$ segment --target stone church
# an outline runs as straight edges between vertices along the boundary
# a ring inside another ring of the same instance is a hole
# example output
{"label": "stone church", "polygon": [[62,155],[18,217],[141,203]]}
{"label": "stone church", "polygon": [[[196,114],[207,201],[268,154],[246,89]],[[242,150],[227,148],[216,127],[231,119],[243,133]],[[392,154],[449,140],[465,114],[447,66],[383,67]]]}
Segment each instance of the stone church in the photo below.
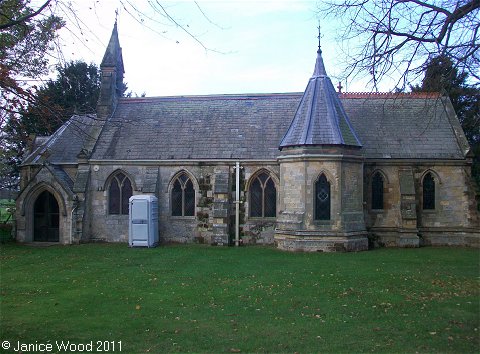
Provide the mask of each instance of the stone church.
{"label": "stone church", "polygon": [[129,196],[150,193],[158,198],[159,235],[161,242],[202,243],[217,245],[242,244],[275,244],[279,249],[297,251],[366,251],[370,246],[411,247],[430,245],[480,246],[479,217],[476,209],[473,182],[470,173],[472,154],[449,98],[429,93],[402,94],[346,93],[336,92],[325,69],[320,48],[317,52],[314,70],[303,93],[216,95],[127,98],[121,97],[119,88],[123,80],[124,68],[116,23],[101,64],[101,90],[96,114],[73,117],[49,137],[36,137],[21,167],[21,190],[17,199],[17,241],[22,242],[56,242],[63,244],[100,241],[111,242],[128,242]]}

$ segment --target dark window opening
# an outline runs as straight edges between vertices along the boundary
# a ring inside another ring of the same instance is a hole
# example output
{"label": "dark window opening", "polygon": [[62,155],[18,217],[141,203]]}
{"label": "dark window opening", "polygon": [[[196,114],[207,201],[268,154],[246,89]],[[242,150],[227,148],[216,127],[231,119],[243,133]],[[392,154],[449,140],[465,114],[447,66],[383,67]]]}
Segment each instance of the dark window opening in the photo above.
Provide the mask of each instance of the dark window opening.
{"label": "dark window opening", "polygon": [[315,220],[330,220],[331,198],[330,192],[331,188],[330,184],[323,173],[319,178],[315,184]]}
{"label": "dark window opening", "polygon": [[427,173],[424,178],[423,181],[423,209],[426,210],[434,210],[435,208],[435,181],[431,173]]}
{"label": "dark window opening", "polygon": [[124,174],[120,172],[115,174],[111,180],[108,193],[109,197],[109,214],[124,215],[128,215],[129,211],[129,198],[132,196],[133,192],[131,181],[130,182],[129,178]]}
{"label": "dark window opening", "polygon": [[276,200],[277,196],[275,184],[271,178],[268,174],[261,172],[254,180],[250,186],[250,217],[276,217]]}
{"label": "dark window opening", "polygon": [[372,182],[372,209],[383,209],[384,207],[384,181],[382,176],[380,172],[378,172],[373,175]]}
{"label": "dark window opening", "polygon": [[187,175],[184,173],[177,177],[173,184],[173,187],[171,191],[171,198],[172,216],[195,216],[195,191],[193,183]]}

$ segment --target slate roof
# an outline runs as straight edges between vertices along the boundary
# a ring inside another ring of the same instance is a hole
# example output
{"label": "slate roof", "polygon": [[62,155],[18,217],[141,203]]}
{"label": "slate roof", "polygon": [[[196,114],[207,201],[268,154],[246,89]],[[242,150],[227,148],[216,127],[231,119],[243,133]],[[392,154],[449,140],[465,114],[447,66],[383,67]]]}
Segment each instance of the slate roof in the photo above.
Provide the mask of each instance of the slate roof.
{"label": "slate roof", "polygon": [[412,158],[435,159],[464,159],[468,149],[468,144],[462,130],[449,99],[434,93],[404,94],[363,94],[347,93],[340,96],[344,109],[348,114],[353,127],[363,144],[363,153],[368,158]]}
{"label": "slate roof", "polygon": [[[302,93],[278,94],[199,96],[121,99],[113,116],[105,125],[92,155],[93,159],[125,160],[213,159],[275,159],[279,154],[278,147],[294,116]],[[465,140],[462,132],[458,137],[452,128],[451,117],[446,113],[447,101],[435,95],[416,94],[408,95],[389,95],[343,94],[340,99],[354,129],[363,143],[363,150],[366,158],[428,158],[463,159],[464,155],[459,140]],[[454,116],[452,122],[459,122]]]}
{"label": "slate roof", "polygon": [[60,184],[62,185],[65,190],[71,193],[73,189],[74,184],[72,180],[66,172],[60,167],[53,165],[47,164],[46,167],[55,177]]}
{"label": "slate roof", "polygon": [[92,159],[119,159],[124,160],[151,159],[271,159],[277,156],[279,142],[288,127],[298,104],[298,94],[276,94],[271,95],[232,95],[120,99],[113,115],[105,126],[93,154]]}
{"label": "slate roof", "polygon": [[[252,160],[274,159],[280,154],[279,145],[296,112],[302,93],[279,94],[192,96],[145,98],[121,98],[114,114],[104,125],[90,158],[100,160],[186,160],[231,159]],[[366,158],[388,158],[463,159],[468,145],[448,99],[430,94],[346,94],[338,95],[354,129],[363,145],[362,150]],[[83,149],[92,150],[96,131],[102,129],[102,123],[93,116],[75,116],[24,160],[24,164],[42,162],[41,155],[48,149],[46,160],[52,163],[71,163],[77,161],[77,154]]]}
{"label": "slate roof", "polygon": [[97,119],[95,115],[89,115],[79,116],[75,115],[65,123],[51,136],[41,144],[35,147],[32,153],[23,160],[22,164],[42,163],[42,159],[52,163],[76,163],[78,154],[84,149],[88,151],[92,150],[98,136],[98,132],[104,122]]}
{"label": "slate roof", "polygon": [[319,47],[314,71],[312,76],[301,99],[292,122],[280,144],[280,148],[299,146],[332,145],[344,145],[360,147],[361,143],[353,130],[347,115],[344,110],[330,79],[327,75],[323,61],[320,47]]}

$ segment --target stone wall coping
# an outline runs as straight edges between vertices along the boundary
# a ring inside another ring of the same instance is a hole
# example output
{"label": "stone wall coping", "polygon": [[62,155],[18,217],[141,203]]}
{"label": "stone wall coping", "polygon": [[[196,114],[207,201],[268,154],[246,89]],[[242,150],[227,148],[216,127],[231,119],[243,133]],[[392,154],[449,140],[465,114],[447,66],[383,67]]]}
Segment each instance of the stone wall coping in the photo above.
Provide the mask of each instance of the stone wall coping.
{"label": "stone wall coping", "polygon": [[204,165],[208,164],[213,165],[234,165],[236,161],[242,164],[252,164],[252,165],[261,163],[277,164],[277,159],[257,159],[253,160],[237,159],[196,159],[180,160],[176,159],[158,160],[102,160],[93,159],[89,160],[89,164],[108,165],[114,164],[133,165],[139,165],[144,166],[153,165],[157,166],[162,165],[176,166],[177,165]]}
{"label": "stone wall coping", "polygon": [[365,157],[356,155],[336,154],[310,154],[296,154],[280,156],[276,159],[280,162],[281,161],[291,160],[295,161],[314,160],[321,159],[327,161],[345,161],[352,160],[361,162],[365,161]]}
{"label": "stone wall coping", "polygon": [[[200,159],[180,160],[96,160],[92,159],[88,160],[88,164],[93,165],[107,165],[118,164],[138,166],[164,166],[193,165],[203,165],[207,164],[216,165],[220,165],[225,164],[232,165],[237,161],[244,165],[269,164],[278,165],[280,159],[299,157],[304,155],[287,155],[281,156],[274,159],[245,160],[239,159],[218,159],[204,160]],[[405,159],[379,158],[366,158],[359,156],[353,156],[354,158],[361,159],[367,164],[404,165],[417,165],[421,164],[438,165],[464,165],[468,163],[467,159]],[[54,165],[77,167],[78,163],[67,162],[63,163],[59,162]],[[23,164],[22,167],[31,166],[42,166],[41,163]],[[341,155],[317,154],[321,156],[347,156]],[[308,154],[306,156],[314,157],[318,155]]]}
{"label": "stone wall coping", "polygon": [[365,159],[365,165],[374,164],[389,166],[409,166],[409,167],[426,164],[430,166],[434,165],[437,166],[441,165],[450,166],[464,166],[468,163],[466,159],[405,159],[390,159],[384,158],[386,159]]}

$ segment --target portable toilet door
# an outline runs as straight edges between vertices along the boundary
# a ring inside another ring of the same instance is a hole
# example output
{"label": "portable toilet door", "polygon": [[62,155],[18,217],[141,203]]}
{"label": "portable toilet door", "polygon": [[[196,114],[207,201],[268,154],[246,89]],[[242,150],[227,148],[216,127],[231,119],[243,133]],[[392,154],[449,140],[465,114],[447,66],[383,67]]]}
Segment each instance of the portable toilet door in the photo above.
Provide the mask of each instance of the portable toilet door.
{"label": "portable toilet door", "polygon": [[129,246],[134,247],[153,247],[157,245],[158,241],[158,202],[156,197],[149,195],[139,195],[130,197],[129,202]]}

